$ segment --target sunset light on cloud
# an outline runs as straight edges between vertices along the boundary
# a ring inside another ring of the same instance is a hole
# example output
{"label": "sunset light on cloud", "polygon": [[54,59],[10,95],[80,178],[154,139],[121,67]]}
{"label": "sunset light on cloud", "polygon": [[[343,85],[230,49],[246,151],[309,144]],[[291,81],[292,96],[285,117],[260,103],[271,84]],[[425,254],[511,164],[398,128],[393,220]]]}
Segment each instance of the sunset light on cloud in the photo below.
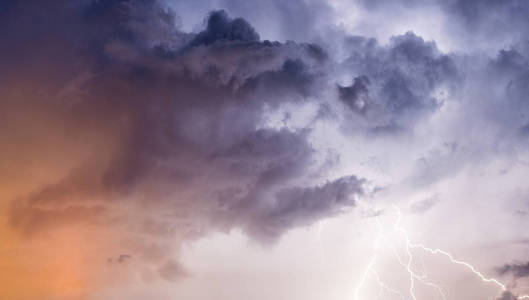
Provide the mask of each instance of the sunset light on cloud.
{"label": "sunset light on cloud", "polygon": [[529,299],[529,28],[529,0],[457,0],[277,0],[255,1],[229,0],[0,0],[0,295],[0,300],[270,300],[386,300],[510,300]]}

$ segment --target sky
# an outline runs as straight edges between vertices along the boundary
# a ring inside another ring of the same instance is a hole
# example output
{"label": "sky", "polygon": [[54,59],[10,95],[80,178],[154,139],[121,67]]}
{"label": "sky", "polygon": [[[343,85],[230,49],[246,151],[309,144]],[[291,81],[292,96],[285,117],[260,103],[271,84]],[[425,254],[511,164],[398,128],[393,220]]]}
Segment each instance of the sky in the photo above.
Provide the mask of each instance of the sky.
{"label": "sky", "polygon": [[529,30],[529,1],[521,0],[95,0],[0,0],[0,300],[214,300],[329,300],[516,300],[529,298]]}

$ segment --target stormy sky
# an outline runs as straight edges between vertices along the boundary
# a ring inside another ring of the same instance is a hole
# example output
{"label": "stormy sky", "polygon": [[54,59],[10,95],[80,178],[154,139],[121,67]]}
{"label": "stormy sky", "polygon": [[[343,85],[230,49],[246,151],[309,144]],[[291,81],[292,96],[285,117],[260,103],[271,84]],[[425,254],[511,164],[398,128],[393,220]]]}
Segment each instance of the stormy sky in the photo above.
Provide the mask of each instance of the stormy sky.
{"label": "stormy sky", "polygon": [[526,299],[529,291],[529,0],[256,0],[0,0],[0,299],[27,300],[202,300],[219,299],[360,300],[393,299],[411,300]]}

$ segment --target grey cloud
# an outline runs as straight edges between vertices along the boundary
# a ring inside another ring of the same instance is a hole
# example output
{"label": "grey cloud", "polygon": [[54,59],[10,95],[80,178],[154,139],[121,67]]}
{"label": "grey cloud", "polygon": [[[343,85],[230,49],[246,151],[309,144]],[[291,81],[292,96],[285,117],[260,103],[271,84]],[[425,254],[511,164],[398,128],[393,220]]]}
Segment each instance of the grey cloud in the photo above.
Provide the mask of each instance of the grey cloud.
{"label": "grey cloud", "polygon": [[504,1],[486,0],[429,0],[425,1],[407,0],[399,0],[395,1],[381,0],[371,1],[362,0],[358,2],[368,9],[382,11],[389,16],[399,9],[402,11],[421,10],[426,18],[430,14],[443,16],[442,30],[445,34],[450,36],[451,41],[461,48],[478,52],[485,50],[490,51],[496,51],[526,38],[528,25],[529,5],[525,0],[508,0]]}
{"label": "grey cloud", "polygon": [[523,55],[517,50],[512,48],[510,49],[503,49],[499,51],[497,57],[491,61],[491,67],[495,69],[499,75],[505,75],[511,73],[519,74],[520,73],[527,69],[527,62]]}
{"label": "grey cloud", "polygon": [[[526,53],[525,43],[521,43],[500,51],[494,57],[480,56],[471,54],[453,56],[453,61],[458,67],[462,78],[461,85],[457,86],[451,98],[446,99],[447,103],[458,107],[458,112],[453,114],[456,122],[447,126],[453,126],[450,133],[445,136],[443,142],[422,154],[409,180],[416,186],[429,185],[440,181],[463,170],[470,165],[476,166],[483,163],[487,163],[492,155],[506,154],[511,155],[520,147],[524,147],[526,143],[526,127],[529,123],[526,84],[526,75],[529,70]],[[487,126],[488,130],[482,130],[483,126]],[[459,132],[459,128],[465,129]],[[469,132],[475,133],[469,136]]]}
{"label": "grey cloud", "polygon": [[170,260],[171,261],[166,262],[163,266],[159,268],[158,272],[162,278],[168,281],[174,281],[186,276],[188,274],[185,270],[178,262]]}
{"label": "grey cloud", "polygon": [[[467,163],[472,162],[470,151],[470,149],[466,149],[456,143],[443,143],[442,145],[429,151],[423,156],[418,159],[415,168],[414,173],[410,179],[415,184],[419,186],[426,185],[426,186],[437,182],[462,170],[462,169]],[[477,156],[478,152],[473,155]]]}
{"label": "grey cloud", "polygon": [[[389,45],[381,47],[376,40],[363,37],[349,37],[346,43],[350,55],[344,62],[342,66],[346,72],[352,73],[356,77],[354,83],[349,87],[339,87],[341,98],[355,111],[361,113],[374,128],[393,127],[405,128],[413,125],[424,116],[430,115],[442,105],[442,100],[437,95],[438,89],[449,92],[457,88],[460,75],[456,65],[452,57],[442,53],[438,50],[434,42],[427,42],[413,33],[409,32],[403,35],[393,37]],[[362,109],[358,110],[358,104]]]}
{"label": "grey cloud", "polygon": [[[363,185],[365,181],[354,176],[348,176],[327,182],[321,186],[302,188],[297,187],[284,189],[278,192],[277,197],[277,201],[271,214],[275,216],[281,215],[282,217],[297,213],[299,207],[306,210],[308,214],[316,215],[321,214],[326,214],[329,212],[336,213],[340,208],[356,205],[355,197],[363,194]],[[324,201],[321,199],[327,199]]]}
{"label": "grey cloud", "polygon": [[501,295],[500,297],[496,298],[496,300],[515,300],[519,299],[518,297],[513,294],[509,291],[504,291]]}
{"label": "grey cloud", "polygon": [[286,2],[284,1],[258,1],[228,0],[213,1],[209,0],[196,0],[191,3],[179,1],[168,1],[186,20],[187,26],[192,26],[200,22],[204,13],[221,8],[227,11],[228,14],[242,17],[250,22],[257,30],[260,34],[262,38],[283,41],[293,40],[307,42],[313,42],[321,37],[325,39],[322,35],[326,27],[335,26],[332,22],[332,8],[327,2],[319,0],[294,0]]}
{"label": "grey cloud", "polygon": [[191,46],[204,45],[208,45],[220,40],[249,42],[258,41],[259,37],[254,28],[244,19],[238,18],[231,20],[224,10],[211,12],[207,22],[207,28],[195,36],[191,42]]}
{"label": "grey cloud", "polygon": [[[308,225],[320,219],[336,215],[356,206],[356,197],[365,196],[364,178],[348,176],[321,183],[317,175],[338,164],[338,158],[320,163],[310,139],[311,128],[265,127],[268,111],[275,111],[286,104],[302,104],[317,98],[321,115],[336,117],[332,105],[344,105],[346,130],[371,134],[410,130],[438,111],[446,97],[442,93],[456,93],[461,86],[469,82],[488,97],[475,97],[479,102],[461,100],[464,112],[472,112],[471,123],[486,105],[493,113],[484,117],[498,118],[501,129],[510,128],[526,134],[529,123],[527,119],[528,51],[521,43],[500,52],[497,57],[478,67],[482,77],[466,70],[465,57],[443,53],[434,44],[410,32],[392,38],[388,45],[381,45],[374,39],[358,36],[345,40],[348,59],[337,61],[317,44],[260,40],[259,34],[246,19],[230,17],[226,11],[215,11],[206,16],[205,29],[187,33],[181,29],[179,16],[156,0],[73,1],[55,0],[51,1],[12,1],[0,8],[1,65],[0,116],[12,123],[0,127],[0,136],[10,145],[42,135],[45,141],[29,154],[42,161],[48,160],[39,150],[51,142],[65,148],[64,161],[77,144],[88,154],[79,158],[68,172],[50,170],[50,181],[28,188],[27,195],[13,199],[8,220],[12,227],[28,236],[67,226],[86,224],[106,230],[123,230],[126,242],[116,241],[138,264],[147,263],[162,279],[174,281],[187,274],[178,261],[169,260],[181,242],[200,237],[211,231],[238,228],[261,242],[272,242],[290,229]],[[317,34],[312,32],[328,13],[326,4],[315,1],[273,1],[256,5],[273,7],[281,15],[282,36],[310,40]],[[473,153],[458,142],[448,143],[420,159],[415,182],[430,184],[460,170]],[[227,12],[240,11],[269,22],[250,2],[225,1]],[[500,268],[500,274],[527,277],[525,264],[509,264]],[[412,212],[425,212],[438,202],[436,198],[429,198],[411,205]],[[335,71],[354,79],[350,85],[336,85]],[[478,11],[467,17],[474,24],[481,24],[488,16]],[[16,165],[23,166],[28,154],[12,155]],[[407,6],[419,5],[417,1],[406,1]],[[502,299],[512,299],[512,294],[505,292]],[[31,125],[21,127],[14,119]],[[527,24],[515,17],[514,23]]]}
{"label": "grey cloud", "polygon": [[[519,109],[523,109],[523,113],[526,114],[529,112],[529,101],[528,97],[529,91],[528,87],[529,81],[529,61],[528,57],[529,53],[528,49],[522,49],[519,50],[511,49],[507,51],[501,50],[497,58],[493,63],[494,67],[498,70],[498,75],[507,77],[506,88],[506,98],[510,105]],[[527,116],[522,116],[527,120]]]}
{"label": "grey cloud", "polygon": [[286,228],[302,226],[309,224],[325,216],[331,216],[339,213],[345,208],[355,207],[356,203],[355,197],[364,195],[364,186],[365,180],[360,179],[355,176],[348,176],[329,181],[322,185],[309,187],[291,187],[278,190],[275,196],[275,201],[268,206],[264,211],[257,215],[257,227],[253,223],[251,231],[259,231],[258,235],[268,237],[275,237]]}
{"label": "grey cloud", "polygon": [[[479,108],[479,114],[475,117],[482,117],[494,124],[498,129],[503,131],[505,135],[511,135],[518,139],[517,143],[522,142],[520,138],[525,136],[525,129],[529,122],[529,108],[527,84],[529,83],[529,50],[527,42],[520,42],[508,48],[500,50],[495,57],[490,59],[479,69],[475,71],[482,74],[477,74],[469,73],[473,76],[468,80],[469,90],[475,90],[477,95],[471,95],[474,97],[481,97],[487,102],[485,106]],[[478,104],[472,102],[472,99],[466,100],[473,105]]]}
{"label": "grey cloud", "polygon": [[[392,2],[396,2],[395,1],[381,0],[360,0],[359,2],[363,4],[366,7],[370,9],[375,9],[386,6]],[[404,5],[405,6],[409,7],[413,7],[421,3],[421,1],[415,0],[401,0],[397,1],[397,2]]]}
{"label": "grey cloud", "polygon": [[497,268],[497,272],[501,275],[511,275],[515,277],[516,279],[520,278],[527,277],[529,276],[529,262],[527,263],[522,263],[506,264],[502,266]]}
{"label": "grey cloud", "polygon": [[[52,133],[58,141],[82,141],[87,155],[53,182],[29,188],[26,196],[13,199],[8,224],[27,235],[36,234],[71,224],[88,224],[102,228],[136,228],[123,237],[136,242],[121,243],[134,257],[159,266],[168,252],[169,240],[183,241],[199,237],[211,230],[240,228],[257,239],[274,240],[293,227],[308,225],[318,219],[334,215],[343,208],[355,206],[351,196],[362,194],[362,179],[349,177],[319,186],[309,168],[318,169],[315,152],[309,141],[310,129],[264,128],[266,110],[279,108],[282,104],[308,101],[319,94],[327,82],[328,55],[318,45],[290,42],[283,43],[258,40],[259,36],[244,19],[230,19],[224,11],[209,14],[206,29],[198,34],[183,32],[178,29],[178,15],[156,1],[86,1],[68,5],[67,1],[56,0],[51,3],[56,12],[53,19],[39,13],[44,9],[41,2],[22,1],[13,7],[12,16],[34,16],[40,25],[36,34],[33,22],[2,19],[1,35],[8,46],[0,51],[7,64],[2,76],[11,83],[21,78],[36,89],[29,89],[13,84],[8,91],[0,87],[0,95],[22,94],[24,101],[5,101],[1,107],[12,111],[15,103],[23,111],[31,109],[47,115],[66,129]],[[178,267],[168,264],[160,268],[159,276],[171,280],[179,276]],[[33,128],[49,126],[46,119],[31,120],[22,113],[20,122],[37,122],[38,126],[22,127],[31,136]],[[35,56],[33,46],[37,41],[46,47]],[[143,245],[158,245],[155,252]],[[63,30],[66,23],[71,30]],[[147,208],[140,212],[135,207]]]}
{"label": "grey cloud", "polygon": [[529,5],[526,1],[514,0],[500,1],[488,0],[484,1],[470,0],[458,0],[454,1],[438,1],[450,11],[461,17],[464,24],[468,26],[470,30],[480,31],[487,30],[493,30],[494,33],[500,33],[521,34],[520,30],[510,31],[513,29],[520,29],[527,25],[527,16],[529,13]]}
{"label": "grey cloud", "polygon": [[[326,26],[332,26],[332,23],[329,22],[331,14],[331,8],[327,2],[318,0],[295,0],[293,1],[269,1],[268,4],[261,4],[265,7],[268,7],[266,16],[263,12],[260,18],[268,18],[269,14],[273,14],[279,25],[277,30],[279,38],[287,40],[310,41],[325,39],[322,35]],[[230,7],[234,7],[248,1],[235,0],[226,0]],[[250,14],[256,14],[254,7],[251,7]],[[246,6],[249,4],[241,6],[242,7]]]}
{"label": "grey cloud", "polygon": [[427,198],[413,203],[410,205],[410,208],[411,212],[419,214],[420,213],[424,213],[428,211],[434,207],[436,205],[437,205],[440,200],[440,195],[437,194],[435,195]]}
{"label": "grey cloud", "polygon": [[115,257],[111,257],[107,259],[107,262],[110,264],[115,263],[120,264],[124,264],[133,256],[126,254],[120,254],[119,256]]}
{"label": "grey cloud", "polygon": [[361,114],[368,109],[366,104],[370,101],[369,98],[369,91],[368,87],[370,83],[369,78],[364,75],[355,77],[351,86],[338,86],[339,95],[341,100],[347,104],[352,110],[357,112]]}

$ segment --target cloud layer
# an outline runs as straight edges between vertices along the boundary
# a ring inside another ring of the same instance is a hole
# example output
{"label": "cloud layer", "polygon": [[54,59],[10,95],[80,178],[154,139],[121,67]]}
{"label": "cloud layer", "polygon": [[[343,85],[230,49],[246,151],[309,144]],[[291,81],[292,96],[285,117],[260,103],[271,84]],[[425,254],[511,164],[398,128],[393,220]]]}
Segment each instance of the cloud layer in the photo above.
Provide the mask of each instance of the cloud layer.
{"label": "cloud layer", "polygon": [[[0,158],[1,215],[5,222],[1,230],[9,233],[10,254],[21,250],[24,255],[5,256],[17,279],[33,268],[41,270],[29,289],[53,299],[85,299],[89,291],[141,278],[141,282],[177,281],[193,274],[178,257],[183,245],[214,232],[239,230],[261,245],[274,245],[288,232],[349,211],[364,203],[380,203],[390,193],[413,190],[422,196],[409,210],[420,217],[446,204],[438,190],[449,191],[444,184],[468,171],[472,179],[485,177],[483,169],[498,161],[511,163],[502,172],[516,172],[514,182],[523,177],[524,152],[529,132],[529,48],[524,36],[529,6],[522,1],[391,1],[355,1],[355,5],[369,16],[402,11],[431,9],[456,21],[443,28],[464,51],[445,52],[436,42],[411,31],[392,34],[388,41],[348,30],[333,21],[340,3],[314,1],[258,3],[282,25],[277,29],[263,27],[271,22],[241,1],[196,1],[194,10],[208,12],[196,30],[183,29],[182,20],[187,18],[184,4],[152,0],[6,1],[0,4],[0,82],[0,144],[5,154]],[[497,271],[516,280],[526,278],[525,265],[507,264]],[[63,254],[41,249],[52,240],[68,249]],[[76,278],[80,280],[40,285],[55,272],[58,278]],[[80,271],[55,262],[63,255],[70,263],[83,261]],[[86,241],[82,251],[66,242],[81,237]],[[30,268],[21,262],[24,256],[42,259]],[[20,296],[14,287],[5,296],[35,299],[31,293]],[[508,291],[500,299],[515,299]],[[57,286],[70,286],[68,294]],[[473,43],[459,41],[471,36]],[[264,39],[276,35],[280,41]]]}

